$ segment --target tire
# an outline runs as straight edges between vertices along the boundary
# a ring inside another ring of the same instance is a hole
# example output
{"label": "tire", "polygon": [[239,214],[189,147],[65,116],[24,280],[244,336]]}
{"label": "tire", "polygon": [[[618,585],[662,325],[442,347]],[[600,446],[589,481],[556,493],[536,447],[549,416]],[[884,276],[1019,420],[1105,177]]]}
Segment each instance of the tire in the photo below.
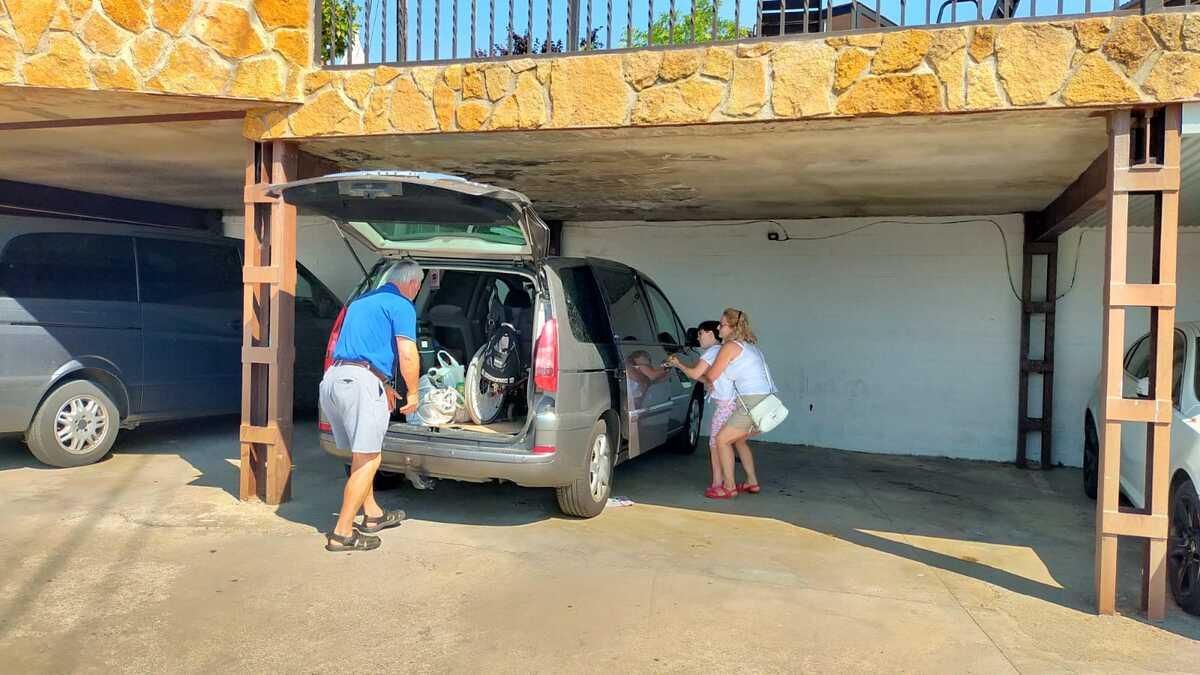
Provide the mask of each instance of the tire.
{"label": "tire", "polygon": [[1084,493],[1091,499],[1097,499],[1098,479],[1098,461],[1099,445],[1098,434],[1090,416],[1085,416],[1083,460],[1083,467],[1082,476]]}
{"label": "tire", "polygon": [[64,383],[49,394],[38,409],[26,435],[26,442],[32,454],[42,463],[56,467],[73,467],[95,463],[109,453],[115,441],[120,425],[119,411],[107,392],[92,382],[85,380],[76,380]]}
{"label": "tire", "polygon": [[604,509],[610,496],[615,453],[607,425],[603,419],[595,424],[588,442],[588,462],[582,471],[582,475],[570,485],[556,489],[556,496],[561,511],[567,515],[583,518],[591,518],[600,514]]}
{"label": "tire", "polygon": [[1192,480],[1186,479],[1177,484],[1173,492],[1170,505],[1167,568],[1168,579],[1173,597],[1183,610],[1194,615],[1200,615],[1200,497]]}
{"label": "tire", "polygon": [[[486,425],[494,422],[501,417],[505,409],[505,396],[503,392],[496,394],[490,393],[491,387],[482,376],[482,357],[487,345],[479,349],[469,363],[464,376],[464,400],[467,411],[474,423],[478,425]],[[484,392],[482,387],[488,387],[489,393]]]}
{"label": "tire", "polygon": [[684,429],[669,441],[668,446],[673,453],[684,455],[691,455],[697,450],[700,433],[700,428],[703,418],[704,400],[702,395],[695,395],[689,403],[688,413],[685,419]]}

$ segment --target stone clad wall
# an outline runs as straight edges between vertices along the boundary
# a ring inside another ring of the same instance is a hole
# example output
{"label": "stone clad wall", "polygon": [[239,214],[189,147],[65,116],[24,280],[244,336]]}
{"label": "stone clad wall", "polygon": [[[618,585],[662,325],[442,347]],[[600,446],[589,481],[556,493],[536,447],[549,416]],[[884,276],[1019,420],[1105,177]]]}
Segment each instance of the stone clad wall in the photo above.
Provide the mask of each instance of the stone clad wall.
{"label": "stone clad wall", "polygon": [[919,114],[1045,107],[1068,107],[1191,100],[1200,92],[1200,12],[1036,23],[1018,22],[999,25],[791,39],[733,46],[531,58],[490,63],[310,72],[304,83],[305,105],[290,111],[263,111],[247,119],[246,134],[258,138],[399,133],[470,132],[486,130],[639,126],[842,116]]}
{"label": "stone clad wall", "polygon": [[313,65],[311,0],[0,0],[0,84],[96,90],[118,90],[283,101],[300,101],[303,78]]}

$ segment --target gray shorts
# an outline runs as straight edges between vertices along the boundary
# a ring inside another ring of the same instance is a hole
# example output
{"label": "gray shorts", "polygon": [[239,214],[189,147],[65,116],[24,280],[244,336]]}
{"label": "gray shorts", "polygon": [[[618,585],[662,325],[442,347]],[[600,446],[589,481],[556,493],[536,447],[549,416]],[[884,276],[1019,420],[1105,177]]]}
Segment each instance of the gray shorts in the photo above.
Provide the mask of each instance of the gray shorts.
{"label": "gray shorts", "polygon": [[319,401],[321,413],[331,426],[336,448],[343,450],[349,449],[352,453],[373,454],[381,452],[383,439],[388,429],[391,417],[384,388],[379,379],[367,369],[349,365],[333,366],[326,371],[320,384]]}

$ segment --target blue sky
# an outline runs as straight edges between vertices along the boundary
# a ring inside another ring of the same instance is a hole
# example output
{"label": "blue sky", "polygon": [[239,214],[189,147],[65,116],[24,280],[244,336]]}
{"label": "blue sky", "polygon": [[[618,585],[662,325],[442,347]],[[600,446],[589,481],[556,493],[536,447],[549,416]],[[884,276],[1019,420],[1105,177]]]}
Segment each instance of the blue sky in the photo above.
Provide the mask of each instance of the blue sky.
{"label": "blue sky", "polygon": [[[407,0],[410,37],[407,52],[408,60],[467,58],[471,55],[471,0]],[[552,39],[565,41],[567,0],[475,0],[475,48],[486,50],[489,43],[490,19],[495,12],[495,42],[505,42],[511,2],[514,32],[525,34],[529,24],[530,1],[533,9],[533,35],[536,41],[544,40],[547,34],[547,3],[551,4],[549,27]],[[589,6],[592,28],[600,28],[599,39],[606,47],[624,47],[628,17],[633,16],[633,30],[645,30],[651,15],[657,16],[671,11],[671,0],[612,0],[612,21],[608,17],[610,0],[580,0],[581,29],[586,26]],[[395,60],[397,0],[354,0],[359,6],[363,34],[369,29],[368,62],[376,63]],[[945,0],[930,0],[928,12],[926,0],[878,0],[878,6],[885,18],[900,23],[903,8],[904,25],[922,25],[936,21],[938,10]],[[751,29],[755,22],[758,0],[724,0],[718,3],[720,17],[731,22],[737,12],[740,26]],[[1063,0],[1061,14],[1080,14],[1086,11],[1110,11],[1114,0]],[[1060,0],[1039,0],[1035,5],[1023,0],[1016,16],[1052,16],[1060,13]],[[975,21],[979,10],[972,0],[959,0],[955,8],[958,22]],[[456,3],[458,12],[457,52],[453,53],[452,11]],[[675,11],[681,17],[690,13],[691,0],[676,0]],[[982,14],[989,17],[996,0],[982,0]],[[953,4],[944,9],[941,23],[950,24]],[[421,33],[421,51],[418,58],[415,31],[419,25]],[[876,0],[862,0],[862,4],[873,11],[877,5]],[[435,8],[440,4],[440,22],[435,29]],[[441,51],[435,55],[435,34]],[[792,0],[790,5],[799,6],[804,0]],[[848,0],[833,0],[840,6]],[[613,37],[609,43],[609,23]],[[418,4],[420,8],[420,21],[418,25]],[[824,8],[830,0],[822,0]]]}

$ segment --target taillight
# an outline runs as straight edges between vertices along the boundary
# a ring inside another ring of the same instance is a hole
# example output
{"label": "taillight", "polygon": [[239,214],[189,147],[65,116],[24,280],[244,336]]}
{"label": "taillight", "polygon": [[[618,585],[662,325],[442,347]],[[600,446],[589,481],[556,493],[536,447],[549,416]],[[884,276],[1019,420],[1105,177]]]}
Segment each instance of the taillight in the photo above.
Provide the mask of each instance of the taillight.
{"label": "taillight", "polygon": [[[323,372],[329,369],[333,362],[333,354],[344,320],[348,305],[345,305],[340,311],[333,324],[327,344],[323,366]],[[320,431],[331,432],[332,430],[331,425],[327,422],[319,418],[318,427]]]}
{"label": "taillight", "polygon": [[557,451],[555,446],[540,445],[536,445],[533,449],[533,454],[538,455],[554,454]]}
{"label": "taillight", "polygon": [[534,385],[539,390],[552,393],[557,391],[558,381],[558,349],[557,324],[555,319],[547,319],[544,324],[535,349],[534,374]]}

